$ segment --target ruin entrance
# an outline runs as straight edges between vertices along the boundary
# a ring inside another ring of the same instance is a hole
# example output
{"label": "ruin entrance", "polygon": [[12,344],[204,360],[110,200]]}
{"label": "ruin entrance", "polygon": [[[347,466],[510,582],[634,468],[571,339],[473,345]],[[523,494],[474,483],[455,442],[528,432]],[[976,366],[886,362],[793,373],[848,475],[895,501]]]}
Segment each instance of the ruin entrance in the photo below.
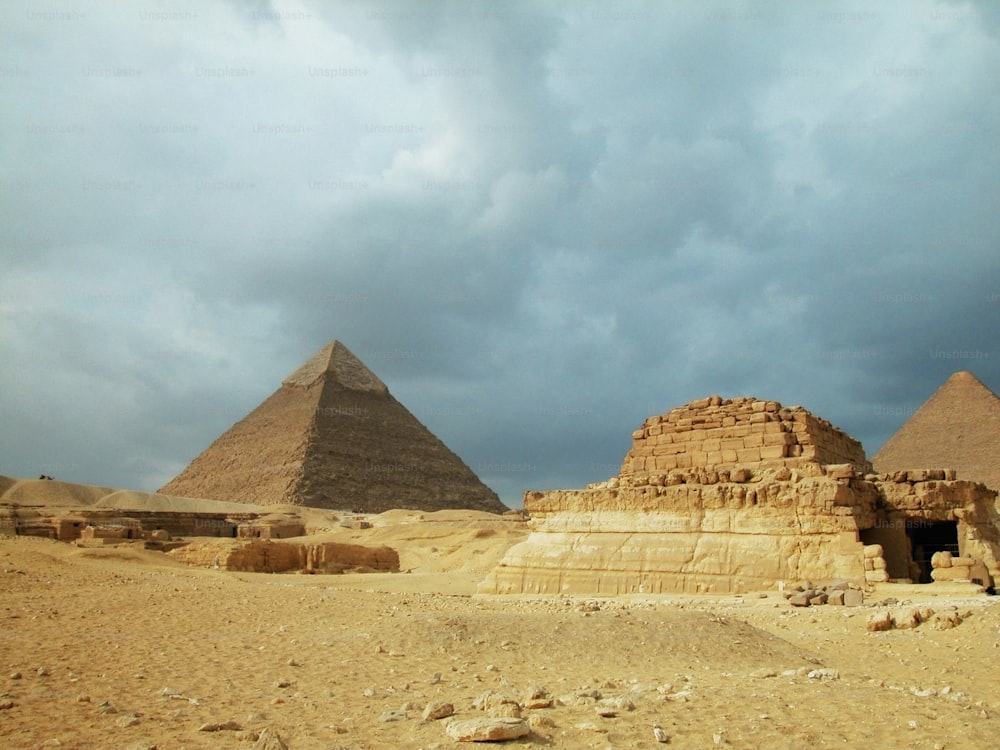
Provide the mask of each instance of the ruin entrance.
{"label": "ruin entrance", "polygon": [[920,571],[918,583],[932,583],[931,570],[931,558],[935,552],[944,551],[950,552],[957,556],[959,552],[957,521],[949,521],[937,522],[920,519],[906,520],[906,534],[910,541],[913,561]]}

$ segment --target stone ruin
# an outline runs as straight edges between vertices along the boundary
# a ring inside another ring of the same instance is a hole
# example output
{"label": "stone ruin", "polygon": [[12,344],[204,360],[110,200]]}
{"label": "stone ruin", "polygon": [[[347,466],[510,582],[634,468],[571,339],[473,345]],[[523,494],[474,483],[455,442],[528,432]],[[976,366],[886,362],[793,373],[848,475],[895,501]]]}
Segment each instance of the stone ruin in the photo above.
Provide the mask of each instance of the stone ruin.
{"label": "stone ruin", "polygon": [[966,568],[970,580],[989,588],[1000,571],[1000,537],[994,491],[977,482],[957,479],[954,470],[922,469],[874,474],[859,442],[801,407],[786,408],[774,401],[713,396],[647,419],[637,432],[618,476],[579,490],[527,491],[523,499],[532,532],[527,540],[511,548],[496,569],[479,586],[480,593],[609,595],[675,592],[735,593],[772,588],[781,582],[846,580],[855,586],[891,581],[924,582],[943,579],[932,561],[939,551],[980,563]]}

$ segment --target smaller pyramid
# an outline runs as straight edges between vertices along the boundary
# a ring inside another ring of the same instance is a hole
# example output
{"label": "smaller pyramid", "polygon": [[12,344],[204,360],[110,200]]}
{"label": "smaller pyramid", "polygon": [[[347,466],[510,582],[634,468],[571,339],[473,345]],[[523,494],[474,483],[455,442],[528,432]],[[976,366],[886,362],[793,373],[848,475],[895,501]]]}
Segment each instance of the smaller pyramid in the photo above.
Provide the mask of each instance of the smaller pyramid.
{"label": "smaller pyramid", "polygon": [[282,382],[278,390],[202,452],[182,472],[159,491],[164,494],[259,504],[292,504],[331,509],[376,513],[395,508],[422,510],[469,509],[500,513],[507,510],[497,496],[450,450],[391,395],[385,384],[339,341],[330,342]]}
{"label": "smaller pyramid", "polygon": [[956,470],[958,478],[982,482],[993,489],[1000,489],[1000,398],[968,371],[960,371],[953,374],[910,418],[882,447],[872,460],[875,471],[882,472],[927,468],[951,468]]}

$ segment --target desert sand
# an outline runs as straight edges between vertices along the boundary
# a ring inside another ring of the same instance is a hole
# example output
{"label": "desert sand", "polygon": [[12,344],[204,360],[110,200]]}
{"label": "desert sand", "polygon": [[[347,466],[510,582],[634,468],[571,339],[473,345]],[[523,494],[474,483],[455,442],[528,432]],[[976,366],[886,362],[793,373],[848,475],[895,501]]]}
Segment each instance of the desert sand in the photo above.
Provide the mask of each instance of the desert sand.
{"label": "desert sand", "polygon": [[[476,596],[476,585],[526,532],[487,528],[482,514],[451,511],[439,515],[392,512],[378,517],[373,529],[337,531],[342,539],[395,547],[404,573],[328,575],[238,573],[188,565],[139,545],[97,549],[32,537],[0,537],[0,746],[7,748],[253,748],[257,734],[269,727],[292,749],[461,747],[445,733],[448,721],[519,712],[511,702],[552,705],[520,709],[533,731],[504,745],[568,748],[821,748],[866,747],[976,749],[996,747],[1000,729],[996,668],[1000,645],[999,601],[954,584],[872,586],[864,606],[793,608],[776,591],[738,596],[678,596],[605,598]],[[910,603],[965,615],[958,628],[867,631],[868,616]],[[455,717],[423,721],[424,707],[435,702],[453,704]],[[210,724],[232,727],[204,732]],[[891,596],[897,605],[875,604]]]}

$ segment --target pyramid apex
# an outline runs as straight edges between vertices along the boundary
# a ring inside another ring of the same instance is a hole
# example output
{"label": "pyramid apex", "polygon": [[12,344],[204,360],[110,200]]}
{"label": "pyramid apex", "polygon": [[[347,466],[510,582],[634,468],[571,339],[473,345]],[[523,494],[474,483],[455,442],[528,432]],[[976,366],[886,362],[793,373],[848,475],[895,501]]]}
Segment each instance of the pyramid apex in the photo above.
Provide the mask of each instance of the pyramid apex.
{"label": "pyramid apex", "polygon": [[283,385],[294,387],[309,387],[321,379],[332,377],[339,385],[350,390],[385,393],[389,393],[386,385],[370,370],[339,340],[334,339],[323,347],[292,374],[283,381]]}

